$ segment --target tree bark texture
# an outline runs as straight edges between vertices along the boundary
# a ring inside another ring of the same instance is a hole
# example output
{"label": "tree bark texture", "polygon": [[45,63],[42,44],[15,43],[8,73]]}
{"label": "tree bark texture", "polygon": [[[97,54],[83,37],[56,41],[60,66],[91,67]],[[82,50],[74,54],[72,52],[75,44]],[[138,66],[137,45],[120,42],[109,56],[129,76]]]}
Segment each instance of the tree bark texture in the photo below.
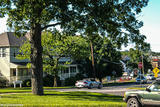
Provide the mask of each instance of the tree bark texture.
{"label": "tree bark texture", "polygon": [[31,65],[32,77],[31,81],[32,79],[32,93],[36,95],[43,95],[43,73],[42,58],[42,53],[43,49],[41,43],[41,25],[39,24],[35,24],[33,28],[31,30],[30,35],[31,51],[31,56],[30,54],[31,61]]}
{"label": "tree bark texture", "polygon": [[94,59],[93,46],[92,42],[90,40],[90,44],[91,52],[92,62],[93,74],[93,78],[96,78],[96,74],[94,73],[96,73],[95,66]]}
{"label": "tree bark texture", "polygon": [[54,77],[54,87],[57,87],[57,79],[55,74]]}
{"label": "tree bark texture", "polygon": [[57,58],[56,61],[55,65],[56,63],[56,68],[55,66],[56,70],[55,68],[54,79],[54,87],[57,87],[57,82],[58,72],[58,68],[57,70],[58,66],[58,63],[60,58]]}

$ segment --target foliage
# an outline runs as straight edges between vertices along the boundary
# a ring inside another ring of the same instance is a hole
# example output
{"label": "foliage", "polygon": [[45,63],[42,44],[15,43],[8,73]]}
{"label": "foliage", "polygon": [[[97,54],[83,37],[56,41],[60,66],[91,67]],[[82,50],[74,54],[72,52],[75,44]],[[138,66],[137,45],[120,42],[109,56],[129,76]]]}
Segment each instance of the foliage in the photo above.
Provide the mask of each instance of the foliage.
{"label": "foliage", "polygon": [[26,79],[28,80],[24,80],[22,84],[23,87],[31,87],[31,79]]}
{"label": "foliage", "polygon": [[154,56],[160,56],[160,53],[158,52],[151,52],[151,55]]}
{"label": "foliage", "polygon": [[65,80],[65,86],[74,86],[77,80],[82,80],[84,78],[83,74],[79,73],[77,74],[75,74],[77,75],[66,79]]}
{"label": "foliage", "polygon": [[79,36],[71,36],[64,34],[59,33],[61,32],[55,31],[57,32],[53,32],[53,34],[48,32],[44,33],[44,37],[42,37],[43,54],[44,68],[46,70],[52,74],[57,73],[63,66],[59,64],[60,62],[60,60],[65,59],[63,58],[67,59],[64,63],[64,61],[60,63],[68,64],[72,63],[72,59],[79,59],[83,58],[87,56],[86,54],[88,54],[86,50],[87,46],[88,45],[86,41],[83,37]]}
{"label": "foliage", "polygon": [[[121,58],[121,54],[120,53],[117,49],[117,45],[115,44],[110,40],[106,37],[99,37],[99,39],[98,39],[94,41],[93,40],[94,50],[94,56],[95,62],[96,74],[97,78],[101,79],[100,80],[105,77],[107,76],[105,75],[112,75],[112,72],[115,71],[118,77],[119,76],[120,76],[122,72],[122,70],[121,63],[119,62]],[[101,43],[98,43],[99,42]]]}
{"label": "foliage", "polygon": [[[43,86],[48,87],[53,87],[54,81],[54,76],[50,75],[45,75],[47,76],[43,77]],[[57,82],[58,84],[56,85],[60,86],[61,84],[60,78],[57,78]]]}
{"label": "foliage", "polygon": [[8,82],[8,81],[6,78],[2,78],[1,76],[0,81],[0,87],[6,87],[6,86]]}
{"label": "foliage", "polygon": [[31,62],[31,68],[33,76],[32,77],[32,90],[33,94],[41,95],[43,94],[42,79],[43,74],[42,61],[42,56],[41,35],[42,31],[47,28],[58,25],[62,28],[62,31],[68,32],[73,34],[77,32],[92,36],[95,32],[100,34],[104,36],[104,35],[110,37],[112,41],[116,43],[120,47],[122,43],[126,45],[129,41],[139,43],[143,42],[146,36],[139,34],[139,28],[142,27],[143,23],[135,18],[141,11],[143,7],[147,6],[148,0],[121,0],[123,1],[115,0],[64,0],[66,1],[58,0],[4,0],[0,2],[1,6],[0,7],[0,11],[3,17],[5,12],[9,17],[8,21],[8,25],[13,28],[14,31],[16,31],[16,34],[20,36],[30,30],[31,56],[30,54]]}
{"label": "foliage", "polygon": [[[96,78],[97,78],[101,81],[102,79],[108,75],[112,75],[112,71],[116,71],[116,76],[120,76],[122,72],[122,70],[121,63],[119,62],[121,58],[121,54],[117,49],[117,45],[112,42],[108,37],[102,37],[99,35],[94,35],[94,38],[92,38],[93,49],[94,63],[95,61]],[[91,57],[90,57],[80,61],[78,62],[82,65],[79,65],[80,72],[81,71],[87,74],[87,77],[93,77],[93,70],[92,66]]]}
{"label": "foliage", "polygon": [[[81,36],[71,36],[64,34],[61,33],[57,31],[52,32],[46,31],[47,32],[43,32],[42,37],[43,56],[43,67],[44,71],[48,72],[49,74],[54,75],[55,78],[58,78],[58,71],[59,71],[66,66],[63,64],[68,64],[72,63],[72,59],[80,59],[84,58],[88,56],[88,44],[85,39]],[[30,59],[30,53],[31,55],[30,46],[31,48],[29,41],[26,41],[26,43],[22,45],[19,51],[21,53],[23,53],[17,56],[18,59]],[[66,61],[63,61],[64,60]]]}
{"label": "foliage", "polygon": [[134,69],[134,68],[138,68],[138,63],[141,62],[142,62],[142,54],[143,56],[144,70],[145,73],[146,71],[147,73],[148,69],[152,69],[151,61],[149,56],[151,55],[145,52],[144,53],[140,50],[131,48],[129,51],[123,52],[122,51],[122,55],[130,57],[130,60],[129,60],[125,62],[127,65],[128,66]]}

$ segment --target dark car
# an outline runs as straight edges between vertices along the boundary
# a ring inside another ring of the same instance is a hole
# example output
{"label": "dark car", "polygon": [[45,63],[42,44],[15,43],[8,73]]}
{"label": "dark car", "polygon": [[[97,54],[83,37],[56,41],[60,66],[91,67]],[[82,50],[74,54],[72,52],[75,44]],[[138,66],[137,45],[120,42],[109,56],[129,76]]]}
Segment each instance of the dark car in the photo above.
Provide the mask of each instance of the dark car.
{"label": "dark car", "polygon": [[147,80],[145,76],[144,75],[140,75],[136,78],[136,82],[139,83],[147,83]]}
{"label": "dark car", "polygon": [[160,106],[160,81],[159,79],[155,81],[153,83],[147,87],[145,91],[131,91],[125,92],[123,100],[126,102],[127,102],[127,107],[140,107],[144,105],[149,105]]}

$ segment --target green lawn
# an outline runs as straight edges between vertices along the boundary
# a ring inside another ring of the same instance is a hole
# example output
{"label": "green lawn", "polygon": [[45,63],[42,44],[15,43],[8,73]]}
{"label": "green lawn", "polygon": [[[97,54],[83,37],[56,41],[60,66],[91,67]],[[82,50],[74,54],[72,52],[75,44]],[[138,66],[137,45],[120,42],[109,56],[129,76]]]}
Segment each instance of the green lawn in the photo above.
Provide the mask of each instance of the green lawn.
{"label": "green lawn", "polygon": [[[21,88],[0,88],[0,94],[3,93],[18,93],[31,92],[31,87],[23,87]],[[62,89],[75,88],[73,87],[44,87],[45,90],[50,89]]]}
{"label": "green lawn", "polygon": [[1,88],[0,90],[0,94],[5,93],[18,93],[27,92],[31,92],[31,88],[29,87],[25,87],[21,88]]}
{"label": "green lawn", "polygon": [[[4,95],[0,95],[0,106],[10,106],[8,105],[20,106],[22,106],[18,104],[22,104],[24,106],[29,106],[27,107],[36,106],[46,106],[63,107],[124,107],[127,105],[122,101],[122,97],[121,96],[117,96],[105,94],[98,93],[82,92],[65,92],[49,91],[45,91],[45,93],[43,96],[39,96],[33,95],[30,93],[9,94]],[[30,89],[23,89],[23,91],[30,91]],[[18,92],[18,89],[14,89],[17,90]],[[2,89],[0,90],[1,92],[2,90]],[[19,105],[16,105],[17,104]]]}

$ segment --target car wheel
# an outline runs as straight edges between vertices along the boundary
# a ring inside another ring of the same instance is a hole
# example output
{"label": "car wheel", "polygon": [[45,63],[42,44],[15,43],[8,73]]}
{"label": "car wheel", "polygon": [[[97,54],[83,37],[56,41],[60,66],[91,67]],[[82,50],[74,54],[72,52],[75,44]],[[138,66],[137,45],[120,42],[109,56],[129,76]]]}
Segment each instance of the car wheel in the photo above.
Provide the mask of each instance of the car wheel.
{"label": "car wheel", "polygon": [[131,97],[133,98],[129,98],[127,102],[127,107],[141,107],[141,105],[137,99],[138,98]]}
{"label": "car wheel", "polygon": [[93,87],[93,85],[91,83],[88,88],[88,89],[92,89]]}
{"label": "car wheel", "polygon": [[98,85],[98,89],[100,89],[104,86],[101,84],[100,84]]}

